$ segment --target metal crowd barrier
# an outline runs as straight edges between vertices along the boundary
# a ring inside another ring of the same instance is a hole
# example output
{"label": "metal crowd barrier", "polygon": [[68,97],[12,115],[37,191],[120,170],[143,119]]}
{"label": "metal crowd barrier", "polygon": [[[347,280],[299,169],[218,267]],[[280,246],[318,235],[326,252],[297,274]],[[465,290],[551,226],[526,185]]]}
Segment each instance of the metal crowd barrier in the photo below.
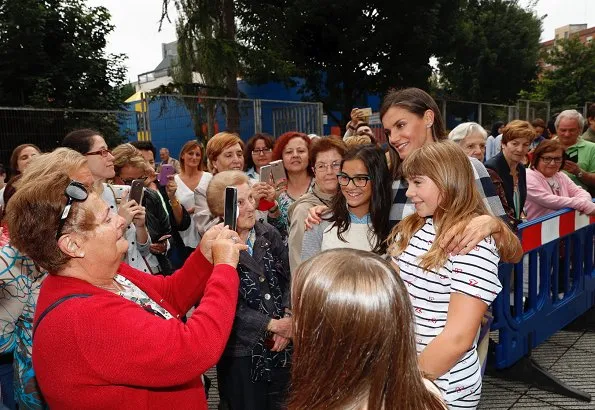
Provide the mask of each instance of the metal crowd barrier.
{"label": "metal crowd barrier", "polygon": [[504,289],[494,302],[490,359],[491,374],[532,384],[539,388],[586,401],[592,400],[590,395],[567,385],[557,379],[531,358],[531,350],[576,319],[595,305],[594,235],[595,219],[571,209],[565,209],[519,225],[519,234],[524,250],[523,260],[516,264],[501,264],[499,274]]}

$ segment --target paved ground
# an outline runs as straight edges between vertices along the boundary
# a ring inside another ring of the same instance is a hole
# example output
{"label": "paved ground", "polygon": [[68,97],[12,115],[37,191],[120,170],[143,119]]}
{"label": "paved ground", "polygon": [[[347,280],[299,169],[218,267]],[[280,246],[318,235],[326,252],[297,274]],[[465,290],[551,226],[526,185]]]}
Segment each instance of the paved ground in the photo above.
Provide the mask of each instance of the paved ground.
{"label": "paved ground", "polygon": [[[588,403],[569,398],[525,385],[518,382],[508,381],[485,375],[484,380],[482,398],[479,409],[485,410],[500,409],[536,409],[540,410],[561,409],[595,409],[595,309],[586,314],[579,323],[569,328],[573,330],[562,330],[553,336],[533,351],[533,358],[543,367],[547,369],[556,377],[574,387],[589,393],[593,396],[593,401]],[[216,377],[213,370],[207,373],[213,380],[209,404],[209,409],[217,409],[217,398]]]}

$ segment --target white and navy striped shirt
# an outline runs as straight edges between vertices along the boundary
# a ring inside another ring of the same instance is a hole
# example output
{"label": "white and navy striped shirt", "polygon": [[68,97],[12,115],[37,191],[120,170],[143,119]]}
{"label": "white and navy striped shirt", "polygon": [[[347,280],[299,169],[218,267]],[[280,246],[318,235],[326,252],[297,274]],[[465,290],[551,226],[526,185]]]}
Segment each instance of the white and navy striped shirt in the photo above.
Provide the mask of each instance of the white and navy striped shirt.
{"label": "white and navy striped shirt", "polygon": [[[430,342],[441,333],[445,326],[451,293],[456,292],[478,298],[490,305],[502,288],[498,275],[499,256],[495,242],[492,237],[485,238],[467,255],[450,256],[445,265],[438,271],[424,271],[419,266],[419,257],[428,252],[436,236],[432,218],[426,218],[425,224],[411,239],[408,245],[401,255],[393,258],[393,262],[399,266],[401,276],[407,287],[414,310],[417,353],[421,353]],[[477,353],[479,329],[472,346],[455,365],[452,369],[435,380],[449,408],[474,408],[478,405],[481,392],[481,371]]]}

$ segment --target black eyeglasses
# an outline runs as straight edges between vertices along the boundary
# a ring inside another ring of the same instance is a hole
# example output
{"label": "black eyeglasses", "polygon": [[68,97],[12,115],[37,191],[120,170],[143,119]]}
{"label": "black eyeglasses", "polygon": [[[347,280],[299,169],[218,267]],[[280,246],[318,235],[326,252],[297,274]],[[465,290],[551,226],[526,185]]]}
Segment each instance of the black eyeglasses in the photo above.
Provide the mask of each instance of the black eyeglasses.
{"label": "black eyeglasses", "polygon": [[368,184],[367,183],[371,178],[367,175],[362,175],[351,177],[350,178],[347,174],[341,173],[337,175],[337,178],[339,185],[344,186],[348,186],[351,181],[352,181],[355,186],[358,187],[364,187]]}
{"label": "black eyeglasses", "polygon": [[67,198],[67,202],[62,212],[57,231],[56,236],[57,241],[60,237],[66,220],[69,215],[71,207],[74,201],[83,202],[88,198],[88,193],[86,187],[82,183],[75,181],[71,181],[65,190],[64,194]]}
{"label": "black eyeglasses", "polygon": [[102,157],[106,157],[112,152],[108,149],[102,148],[102,149],[95,151],[89,152],[82,155],[87,156],[99,155]]}

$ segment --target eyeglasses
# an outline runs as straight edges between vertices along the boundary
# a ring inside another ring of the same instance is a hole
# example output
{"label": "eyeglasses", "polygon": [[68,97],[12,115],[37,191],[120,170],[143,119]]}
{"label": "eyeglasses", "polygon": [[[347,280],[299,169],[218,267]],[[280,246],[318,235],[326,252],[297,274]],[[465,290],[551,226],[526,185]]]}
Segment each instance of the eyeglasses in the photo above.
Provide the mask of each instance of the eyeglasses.
{"label": "eyeglasses", "polygon": [[83,202],[88,198],[88,193],[86,187],[82,183],[75,181],[71,181],[65,190],[64,194],[67,198],[67,202],[62,212],[57,231],[56,236],[57,241],[60,237],[66,220],[69,215],[71,207],[74,201]]}
{"label": "eyeglasses", "polygon": [[130,186],[134,180],[139,179],[145,181],[146,181],[148,177],[147,176],[143,176],[138,178],[122,179],[122,181],[124,185],[128,185]]}
{"label": "eyeglasses", "polygon": [[364,187],[368,184],[367,183],[371,178],[367,175],[361,175],[353,177],[349,177],[349,176],[343,173],[337,174],[337,178],[339,185],[344,186],[348,186],[351,181],[352,181],[355,186],[358,187]]}
{"label": "eyeglasses", "polygon": [[318,163],[314,165],[314,170],[317,172],[327,171],[329,168],[334,171],[336,171],[340,170],[341,165],[341,161],[335,161],[330,164],[322,163]]}
{"label": "eyeglasses", "polygon": [[268,148],[262,148],[260,149],[256,149],[252,150],[252,155],[264,155],[264,154],[272,152],[272,149]]}
{"label": "eyeglasses", "polygon": [[99,155],[102,157],[107,157],[107,156],[112,154],[111,150],[103,148],[102,149],[95,151],[89,152],[82,155],[86,156]]}
{"label": "eyeglasses", "polygon": [[563,158],[561,157],[545,157],[545,156],[540,158],[544,163],[549,164],[553,162],[556,164],[561,164],[563,160]]}

